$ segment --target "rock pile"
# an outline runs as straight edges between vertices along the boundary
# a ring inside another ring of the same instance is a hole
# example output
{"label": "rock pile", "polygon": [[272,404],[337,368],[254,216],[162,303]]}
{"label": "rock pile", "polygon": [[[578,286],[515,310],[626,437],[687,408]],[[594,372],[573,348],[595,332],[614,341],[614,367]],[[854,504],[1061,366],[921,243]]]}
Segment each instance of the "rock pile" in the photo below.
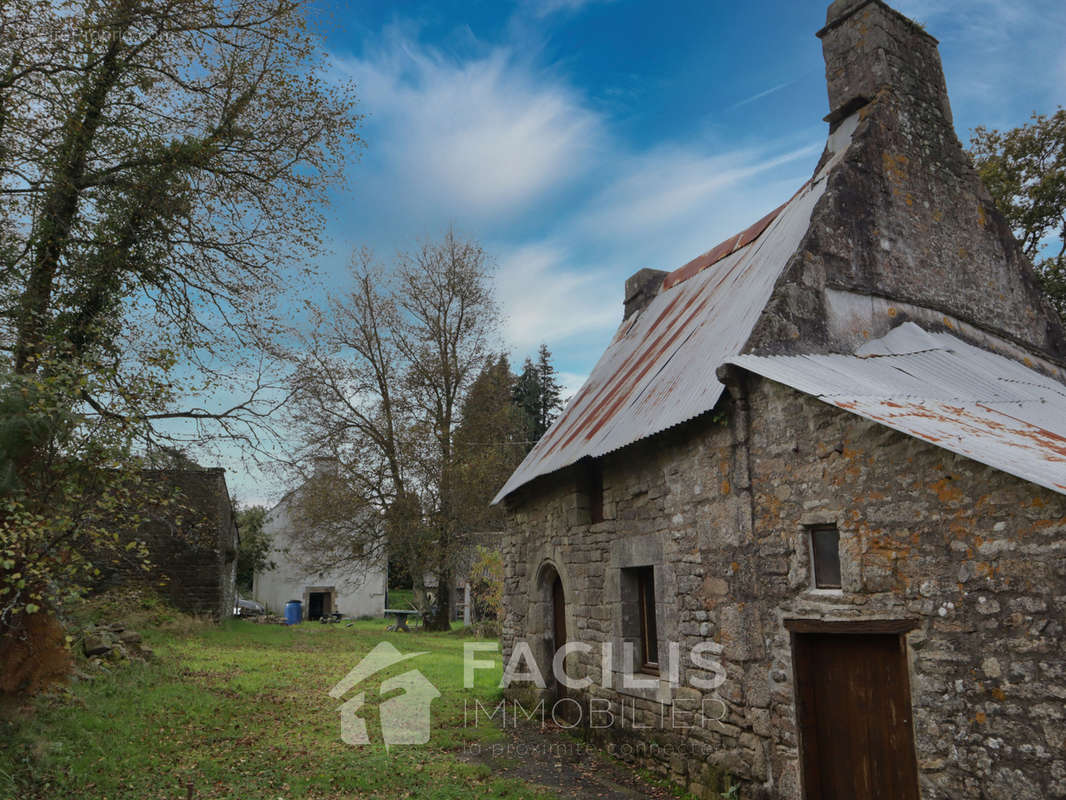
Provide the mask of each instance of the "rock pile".
{"label": "rock pile", "polygon": [[96,624],[84,629],[82,637],[82,650],[91,663],[100,663],[104,661],[119,662],[135,659],[146,660],[152,656],[152,650],[143,643],[141,633],[126,628],[123,623],[116,622],[107,624]]}
{"label": "rock pile", "polygon": [[241,618],[259,624],[276,624],[283,625],[287,623],[284,617],[277,615],[268,613],[255,616],[243,617]]}

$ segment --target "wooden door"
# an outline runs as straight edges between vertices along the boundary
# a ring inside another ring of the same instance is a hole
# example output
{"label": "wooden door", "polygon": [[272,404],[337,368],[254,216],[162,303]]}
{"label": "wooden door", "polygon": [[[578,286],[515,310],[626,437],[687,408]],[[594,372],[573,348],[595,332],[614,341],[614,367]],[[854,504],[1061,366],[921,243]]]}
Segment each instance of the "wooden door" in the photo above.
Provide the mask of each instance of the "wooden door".
{"label": "wooden door", "polygon": [[[552,585],[552,614],[553,618],[552,659],[555,654],[567,641],[565,614],[565,599],[561,580],[557,574]],[[556,694],[558,698],[565,696],[565,687],[560,681],[555,681]]]}
{"label": "wooden door", "polygon": [[917,769],[914,745],[905,638],[898,634],[841,634],[812,633],[792,635],[804,789],[807,800],[918,800]]}

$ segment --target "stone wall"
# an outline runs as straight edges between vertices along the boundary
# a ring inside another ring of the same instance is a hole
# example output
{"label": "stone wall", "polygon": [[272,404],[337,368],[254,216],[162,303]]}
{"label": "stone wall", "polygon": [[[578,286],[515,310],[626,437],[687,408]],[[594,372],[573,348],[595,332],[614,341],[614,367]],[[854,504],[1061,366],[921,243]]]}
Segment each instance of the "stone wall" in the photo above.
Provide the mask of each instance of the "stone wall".
{"label": "stone wall", "polygon": [[[120,565],[108,582],[110,585],[148,580],[170,598],[176,607],[188,612],[224,618],[232,614],[234,605],[238,534],[223,468],[204,469],[147,470],[143,473],[147,494],[157,498],[140,511],[145,521],[130,538],[143,541],[148,547],[152,570],[147,576],[135,565]],[[167,504],[159,503],[159,498],[168,498]]]}
{"label": "stone wall", "polygon": [[[568,674],[593,678],[593,687],[569,694],[583,703],[586,724],[590,701],[613,714],[616,724],[589,732],[630,758],[709,798],[726,772],[746,780],[746,797],[799,798],[800,792],[790,640],[783,619],[916,619],[919,625],[908,635],[915,736],[923,798],[1036,798],[1066,795],[1063,629],[1061,620],[1066,599],[1066,498],[845,412],[769,381],[749,377],[738,379],[717,414],[709,414],[603,458],[605,522],[590,524],[575,469],[530,483],[510,498],[506,546],[504,653],[508,659],[517,640],[528,641],[546,671],[550,630],[550,592],[541,578],[548,563],[559,571],[566,595],[568,638],[620,647],[623,627],[620,576],[623,567],[654,564],[660,653],[670,640],[680,643],[679,688],[669,688],[670,653],[661,654],[661,685],[651,689],[624,689],[618,674],[604,675],[599,653],[570,655]],[[806,524],[836,523],[841,533],[842,591],[811,590]],[[684,659],[691,645],[716,642],[726,680],[716,691],[693,689],[690,678],[711,678]]]}

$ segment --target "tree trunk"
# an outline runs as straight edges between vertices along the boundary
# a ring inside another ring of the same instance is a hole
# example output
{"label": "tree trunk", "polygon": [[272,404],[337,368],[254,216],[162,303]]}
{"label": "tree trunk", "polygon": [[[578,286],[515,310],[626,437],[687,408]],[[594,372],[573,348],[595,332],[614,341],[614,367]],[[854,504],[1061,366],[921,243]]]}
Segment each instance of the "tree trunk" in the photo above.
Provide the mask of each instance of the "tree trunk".
{"label": "tree trunk", "polygon": [[453,582],[451,569],[445,569],[440,571],[438,578],[437,595],[437,607],[436,612],[426,625],[428,631],[450,631],[452,606]]}

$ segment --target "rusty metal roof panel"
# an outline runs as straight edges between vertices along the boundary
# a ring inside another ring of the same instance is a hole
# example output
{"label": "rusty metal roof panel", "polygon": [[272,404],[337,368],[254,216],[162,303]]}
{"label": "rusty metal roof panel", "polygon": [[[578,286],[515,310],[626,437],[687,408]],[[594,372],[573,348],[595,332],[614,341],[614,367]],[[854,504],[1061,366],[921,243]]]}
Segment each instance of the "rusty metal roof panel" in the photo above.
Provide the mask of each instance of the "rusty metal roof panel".
{"label": "rusty metal roof panel", "polygon": [[842,122],[828,138],[826,149],[829,156],[813,180],[804,185],[788,202],[749,227],[666,276],[658,294],[644,310],[624,321],[582,388],[494,498],[493,504],[537,476],[551,473],[588,456],[597,457],[667,429],[712,409],[723,391],[715,371],[729,357],[739,353],[769,299],[775,283],[807,231],[814,206],[824,193],[827,175],[845,154],[859,120],[858,112]]}
{"label": "rusty metal roof panel", "polygon": [[[623,323],[586,382],[494,499],[494,503],[535,477],[566,467],[586,456],[599,456],[702,414],[714,407],[723,389],[715,374],[716,368],[742,348],[770,296],[776,280],[808,228],[811,211],[824,190],[824,180],[804,187],[791,201],[762,224],[761,236],[748,231],[749,243],[695,269],[664,287],[644,310]],[[726,241],[736,243],[744,233]]]}
{"label": "rusty metal roof panel", "polygon": [[1012,359],[975,347],[947,333],[929,333],[914,323],[906,323],[851,355],[759,356],[746,355],[730,358],[729,362],[891,428],[1060,493],[1066,494],[1066,382],[1052,378]]}

